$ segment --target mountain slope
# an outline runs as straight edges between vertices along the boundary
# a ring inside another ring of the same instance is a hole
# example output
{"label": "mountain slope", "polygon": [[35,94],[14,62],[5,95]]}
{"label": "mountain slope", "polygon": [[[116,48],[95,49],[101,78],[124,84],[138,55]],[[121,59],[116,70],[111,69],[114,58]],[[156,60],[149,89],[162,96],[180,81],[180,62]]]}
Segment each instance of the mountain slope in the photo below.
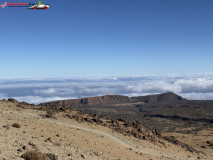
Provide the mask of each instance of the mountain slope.
{"label": "mountain slope", "polygon": [[[101,125],[97,125],[97,123],[79,122],[75,118],[71,118],[66,115],[90,116],[77,111],[69,110],[66,108],[62,108],[57,112],[55,113],[54,118],[45,118],[49,111],[47,106],[43,111],[39,106],[35,106],[10,100],[11,101],[4,101],[0,101],[0,132],[1,136],[0,141],[1,145],[0,146],[0,158],[22,160],[21,155],[27,151],[36,148],[46,154],[53,154],[58,157],[58,160],[71,159],[106,160],[110,159],[135,160],[148,160],[152,159],[155,160],[186,159],[193,160],[199,156],[203,159],[209,158],[199,153],[191,153],[185,149],[161,139],[162,143],[158,143],[157,141],[143,140],[138,139],[132,136],[125,136],[122,134],[114,132],[109,128]],[[20,123],[20,128],[15,128],[11,126],[15,123]]]}

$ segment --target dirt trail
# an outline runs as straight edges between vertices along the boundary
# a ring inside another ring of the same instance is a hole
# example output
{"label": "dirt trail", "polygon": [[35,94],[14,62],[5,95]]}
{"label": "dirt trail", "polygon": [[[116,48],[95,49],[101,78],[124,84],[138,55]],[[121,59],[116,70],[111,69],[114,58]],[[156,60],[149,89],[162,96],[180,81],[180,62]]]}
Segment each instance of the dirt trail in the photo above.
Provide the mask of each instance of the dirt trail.
{"label": "dirt trail", "polygon": [[[139,151],[138,149],[131,145],[126,141],[123,139],[122,138],[110,133],[102,131],[89,129],[81,126],[77,126],[72,124],[68,124],[63,122],[61,122],[57,120],[51,119],[46,119],[48,118],[42,120],[50,122],[53,123],[55,123],[61,125],[67,126],[73,128],[74,128],[85,131],[90,132],[94,134],[96,134],[100,136],[100,135],[108,137],[111,141],[116,142],[126,147],[127,148],[131,148],[135,150]],[[27,112],[22,112],[21,114],[27,114],[31,116],[33,116],[37,118],[42,118],[42,116],[35,114]],[[11,111],[3,111],[3,113],[8,113]],[[12,112],[14,113],[19,114],[21,113],[19,112]]]}

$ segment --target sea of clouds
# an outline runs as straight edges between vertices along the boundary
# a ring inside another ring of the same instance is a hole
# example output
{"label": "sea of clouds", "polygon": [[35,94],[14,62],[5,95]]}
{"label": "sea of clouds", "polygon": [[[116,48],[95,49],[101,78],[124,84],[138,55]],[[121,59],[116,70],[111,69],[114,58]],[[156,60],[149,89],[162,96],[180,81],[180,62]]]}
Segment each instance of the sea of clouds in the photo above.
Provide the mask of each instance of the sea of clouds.
{"label": "sea of clouds", "polygon": [[147,76],[133,76],[103,77],[85,77],[63,78],[52,78],[10,79],[0,79],[0,99],[4,99],[13,98],[19,101],[24,101],[30,103],[38,104],[44,102],[67,99],[70,99],[86,97],[90,97],[106,95],[124,95],[132,97],[169,92],[173,92],[187,99],[194,100],[213,100],[213,73],[207,73],[205,74],[177,75]]}

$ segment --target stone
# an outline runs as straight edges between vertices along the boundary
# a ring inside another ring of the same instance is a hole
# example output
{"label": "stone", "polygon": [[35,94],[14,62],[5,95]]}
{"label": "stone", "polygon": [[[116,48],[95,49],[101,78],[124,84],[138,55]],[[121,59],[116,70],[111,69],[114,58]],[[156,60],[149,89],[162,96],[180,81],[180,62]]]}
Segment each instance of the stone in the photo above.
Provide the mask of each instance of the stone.
{"label": "stone", "polygon": [[58,156],[53,154],[46,154],[47,157],[51,160],[58,160]]}
{"label": "stone", "polygon": [[24,151],[20,148],[16,151],[22,152]]}
{"label": "stone", "polygon": [[86,158],[86,156],[82,154],[81,155],[82,158]]}
{"label": "stone", "polygon": [[50,137],[46,139],[49,141],[52,142],[52,141]]}
{"label": "stone", "polygon": [[72,153],[69,153],[68,156],[72,156]]}
{"label": "stone", "polygon": [[28,150],[28,147],[27,146],[23,146],[24,151],[25,150]]}
{"label": "stone", "polygon": [[35,146],[35,144],[30,142],[29,141],[29,145],[34,146]]}

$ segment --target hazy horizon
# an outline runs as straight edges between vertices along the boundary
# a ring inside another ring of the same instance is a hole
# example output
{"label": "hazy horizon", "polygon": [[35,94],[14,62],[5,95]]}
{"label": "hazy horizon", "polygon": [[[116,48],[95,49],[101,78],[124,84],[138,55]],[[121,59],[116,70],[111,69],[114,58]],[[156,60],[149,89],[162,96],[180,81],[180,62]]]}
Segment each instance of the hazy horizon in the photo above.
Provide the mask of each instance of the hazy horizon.
{"label": "hazy horizon", "polygon": [[19,101],[23,101],[36,104],[49,101],[69,99],[100,96],[107,95],[123,95],[131,97],[163,93],[168,92],[173,92],[187,99],[192,100],[213,100],[213,73],[208,73],[204,74],[178,75],[165,75],[157,76],[159,75],[147,76],[132,76],[98,77],[81,77],[59,78],[42,78],[0,79],[0,99],[16,98]]}

